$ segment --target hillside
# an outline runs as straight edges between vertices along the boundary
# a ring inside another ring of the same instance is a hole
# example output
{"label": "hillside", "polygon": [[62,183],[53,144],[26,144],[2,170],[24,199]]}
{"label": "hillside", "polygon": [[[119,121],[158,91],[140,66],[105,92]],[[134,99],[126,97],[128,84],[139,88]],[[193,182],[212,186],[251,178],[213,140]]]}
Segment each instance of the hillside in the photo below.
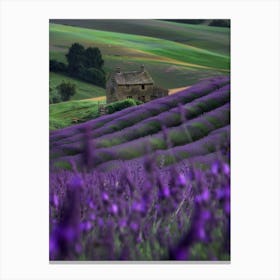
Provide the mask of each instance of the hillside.
{"label": "hillside", "polygon": [[66,127],[76,123],[84,122],[89,120],[98,117],[98,104],[105,103],[104,99],[99,101],[94,98],[93,100],[89,99],[90,100],[78,100],[56,103],[58,104],[51,104],[49,108],[49,116],[50,114],[49,123],[49,129],[54,130]]}
{"label": "hillside", "polygon": [[124,20],[126,19],[104,20],[101,19],[97,20],[81,20],[61,19],[59,20],[50,20],[50,23],[52,23],[73,26],[92,29],[122,33],[139,35],[151,37],[173,41],[208,50],[220,53],[225,55],[229,55],[229,40],[230,32],[228,29],[203,25],[196,25],[183,23],[169,22],[160,20],[144,19],[146,20],[134,19]]}
{"label": "hillside", "polygon": [[[54,90],[63,80],[76,84],[77,94],[69,101],[50,105],[49,164],[49,259],[57,261],[127,261],[189,260],[196,261],[211,260],[230,261],[230,40],[230,28],[206,26],[207,22],[197,25],[159,20],[50,20],[49,29],[50,58],[67,64],[65,55],[74,42],[85,47],[99,47],[104,61],[103,69],[107,77],[118,66],[123,71],[136,71],[143,63],[158,86],[168,89],[169,95],[146,103],[138,102],[130,98],[103,105],[106,101],[105,90],[63,75],[50,73],[51,103],[59,100]],[[78,45],[72,74],[81,72],[81,65],[88,65],[95,60],[96,54],[91,55]],[[52,66],[51,70],[67,69],[63,66],[57,69]]]}
{"label": "hillside", "polygon": [[[91,21],[90,23],[95,29],[74,26],[50,23],[50,58],[65,62],[65,54],[72,43],[78,42],[86,47],[91,46],[98,47],[101,51],[105,62],[104,69],[107,74],[118,66],[127,71],[138,69],[141,64],[145,64],[145,66],[152,76],[156,83],[165,88],[176,88],[191,85],[203,78],[229,73],[229,32],[221,28],[202,26],[198,26],[152,20],[138,21],[133,21],[128,25],[126,21],[117,21],[113,23],[108,20],[104,21]],[[135,33],[130,35],[129,31]],[[77,25],[82,25],[80,21]]]}
{"label": "hillside", "polygon": [[93,98],[103,96],[105,96],[105,89],[91,84],[86,82],[81,81],[77,79],[61,74],[50,72],[49,77],[49,85],[52,89],[56,90],[55,89],[62,81],[69,82],[76,85],[76,95],[72,96],[70,100],[77,100]]}
{"label": "hillside", "polygon": [[78,165],[82,165],[85,134],[85,129],[90,130],[88,135],[90,144],[94,149],[94,165],[104,170],[121,166],[121,161],[131,161],[131,164],[135,164],[135,160],[142,162],[148,154],[153,156],[162,167],[187,159],[196,159],[200,162],[212,156],[222,142],[229,141],[230,107],[230,86],[228,77],[218,77],[203,81],[187,89],[163,98],[135,107],[130,108],[83,123],[59,130],[50,133],[50,158],[56,162],[64,162],[75,161]]}
{"label": "hillside", "polygon": [[[70,101],[57,103],[55,104],[50,104],[49,111],[49,130],[55,130],[60,129],[78,123],[84,122],[98,117],[98,104],[106,104],[106,98],[105,93],[103,93],[104,89],[93,86],[89,84],[54,73],[50,73],[50,80],[53,88],[56,83],[59,84],[60,81],[68,81],[77,85],[77,94],[72,97]],[[177,88],[170,90],[169,95],[174,94],[187,87]],[[86,98],[93,95],[98,97]],[[104,95],[99,96],[99,94],[104,94]]]}

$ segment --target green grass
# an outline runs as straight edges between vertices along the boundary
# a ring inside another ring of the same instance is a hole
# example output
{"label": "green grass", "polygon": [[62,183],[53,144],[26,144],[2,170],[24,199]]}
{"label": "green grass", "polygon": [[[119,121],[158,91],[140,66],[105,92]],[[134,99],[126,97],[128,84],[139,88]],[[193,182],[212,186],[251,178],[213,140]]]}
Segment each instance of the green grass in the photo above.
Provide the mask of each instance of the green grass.
{"label": "green grass", "polygon": [[140,35],[162,39],[178,42],[205,49],[227,55],[229,55],[230,50],[229,46],[230,42],[229,43],[230,32],[229,28],[214,27],[202,25],[196,25],[162,21],[160,20],[153,20],[149,19],[143,20],[135,19],[137,20],[130,20],[119,19],[115,20],[53,20],[50,22],[86,28],[122,33]]}
{"label": "green grass", "polygon": [[[157,85],[167,88],[176,88],[191,85],[202,79],[229,73],[230,29],[210,26],[185,24],[155,20],[61,20],[59,24],[50,23],[49,27],[50,51],[50,59],[55,59],[62,62],[67,63],[65,55],[72,44],[77,42],[87,47],[91,46],[100,48],[105,62],[104,69],[107,75],[118,66],[125,71],[137,70],[142,63],[151,74]],[[66,127],[76,122],[83,122],[98,116],[98,109],[97,100],[84,100],[105,96],[105,89],[96,86],[64,75],[50,72],[50,88],[55,89],[62,81],[74,83],[78,91],[69,101],[50,105],[50,130]],[[161,142],[153,144],[161,146]],[[181,137],[175,136],[177,140]]]}
{"label": "green grass", "polygon": [[90,100],[81,100],[79,101],[71,101],[63,102],[55,104],[51,104],[49,108],[50,113],[49,125],[50,130],[53,130],[65,127],[77,123],[84,122],[91,119],[95,118],[99,116],[98,111],[98,102]]}
{"label": "green grass", "polygon": [[105,89],[91,84],[89,83],[84,82],[61,74],[50,72],[49,81],[50,86],[53,90],[54,89],[63,81],[68,82],[70,82],[76,85],[76,91],[77,91],[75,95],[71,97],[71,100],[75,100],[86,99],[103,96],[105,96]]}
{"label": "green grass", "polygon": [[198,67],[198,68],[205,67],[224,70],[228,70],[229,66],[229,57],[219,53],[177,42],[164,39],[161,39],[152,37],[104,31],[83,28],[54,24],[50,24],[50,41],[54,40],[55,35],[55,45],[51,44],[55,47],[60,46],[69,46],[73,41],[78,41],[87,45],[94,44],[109,51],[111,47],[117,47],[121,52],[122,47],[125,54],[131,52],[131,55],[146,56],[161,61],[176,60],[172,63],[180,62],[183,63],[187,66]]}
{"label": "green grass", "polygon": [[[49,122],[50,130],[60,129],[74,124],[83,122],[99,117],[99,104],[105,104],[105,100],[100,101],[92,100],[75,100],[73,101],[62,102],[55,104],[51,104],[49,108],[49,112],[50,118]],[[135,102],[130,102],[133,100],[124,100],[115,102],[110,104],[111,107],[116,109],[117,112],[131,106],[137,106]],[[114,145],[118,144],[112,139]],[[118,127],[115,128],[118,129]],[[118,139],[115,140],[118,141]]]}
{"label": "green grass", "polygon": [[[117,66],[119,66],[126,71],[138,69],[142,63],[151,74],[156,83],[161,86],[167,88],[173,88],[185,86],[193,84],[203,78],[229,73],[229,29],[204,26],[199,26],[166,22],[155,20],[138,20],[130,22],[119,20],[113,22],[109,20],[102,20],[91,23],[93,29],[56,24],[50,24],[50,58],[65,62],[65,55],[68,49],[74,42],[78,42],[82,44],[86,47],[93,46],[100,48],[105,61],[104,69],[107,75]],[[81,20],[78,24],[82,25]],[[136,34],[128,34],[132,32]]]}
{"label": "green grass", "polygon": [[132,71],[136,69],[139,69],[141,64],[144,64],[146,69],[150,72],[155,83],[165,88],[174,88],[187,86],[192,85],[201,79],[207,78],[220,75],[225,74],[218,71],[219,70],[199,69],[193,68],[180,65],[171,64],[166,62],[160,61],[152,61],[148,59],[142,58],[136,58],[128,57],[128,58],[105,55],[104,57],[105,63],[104,68],[107,74],[118,66],[127,71]]}

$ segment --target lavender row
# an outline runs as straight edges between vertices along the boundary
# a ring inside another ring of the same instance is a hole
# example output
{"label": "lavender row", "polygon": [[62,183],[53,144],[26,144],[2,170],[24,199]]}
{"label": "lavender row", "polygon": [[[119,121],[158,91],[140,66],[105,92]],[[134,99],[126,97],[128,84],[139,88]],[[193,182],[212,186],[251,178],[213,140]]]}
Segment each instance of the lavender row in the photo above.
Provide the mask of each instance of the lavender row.
{"label": "lavender row", "polygon": [[159,168],[164,168],[165,166],[169,166],[173,164],[177,165],[183,163],[199,163],[203,165],[208,166],[217,158],[216,151],[221,149],[221,146],[225,144],[229,147],[230,131],[230,126],[228,125],[220,129],[215,130],[207,136],[201,139],[188,144],[172,148],[165,150],[158,150],[138,158],[125,161],[123,160],[116,160],[108,161],[98,166],[98,170],[105,172],[109,170],[123,169],[127,165],[132,166],[137,170],[146,161],[148,157],[152,157],[154,161]]}
{"label": "lavender row", "polygon": [[[95,150],[95,155],[93,160],[96,165],[108,161],[118,159],[123,159],[125,160],[135,158],[156,150],[162,150],[170,148],[172,146],[178,146],[193,142],[205,136],[214,130],[229,124],[229,115],[230,105],[227,104],[203,115],[179,126],[163,130],[151,136],[144,137],[125,143],[108,148],[100,148]],[[69,155],[72,155],[71,159],[78,159],[82,160],[83,156],[81,151],[85,148],[83,143],[76,143],[72,144],[67,144],[54,151],[59,155],[59,158]],[[95,146],[94,142],[89,138],[88,145],[93,148]],[[148,146],[150,150],[147,149]]]}
{"label": "lavender row", "polygon": [[[150,147],[146,145],[144,152],[149,152],[145,154],[135,158],[129,159],[120,158],[120,154],[116,153],[112,153],[112,157],[103,158],[104,162],[99,164],[97,161],[100,156],[97,149],[93,152],[97,154],[93,154],[92,160],[100,171],[106,172],[109,170],[123,169],[128,164],[131,166],[138,166],[143,165],[143,163],[147,158],[152,157],[158,167],[162,168],[169,165],[180,162],[186,159],[191,162],[193,162],[194,157],[206,155],[215,151],[221,149],[222,142],[229,146],[230,136],[230,126],[226,125],[209,133],[209,135],[198,140],[184,145],[170,148],[166,150],[158,150],[152,151]],[[75,162],[79,166],[83,165],[84,157],[82,154],[78,154],[74,156],[68,156],[59,158],[58,162]],[[203,161],[201,156],[200,161]],[[123,154],[126,156],[130,153],[127,154]]]}
{"label": "lavender row", "polygon": [[[197,84],[186,90],[184,90],[174,95],[164,97],[136,107],[126,109],[115,113],[111,115],[107,115],[84,123],[59,130],[51,132],[50,135],[50,141],[51,143],[58,140],[63,138],[70,137],[75,134],[81,132],[86,126],[90,126],[94,130],[105,125],[109,125],[110,122],[120,118],[123,123],[123,128],[131,125],[133,121],[129,118],[125,118],[129,115],[132,119],[136,114],[142,119],[158,114],[173,107],[175,107],[180,103],[184,104],[190,102],[196,98],[201,97],[229,83],[229,77],[218,77],[203,81]],[[121,119],[125,116],[124,120]]]}
{"label": "lavender row", "polygon": [[[161,130],[163,124],[167,127],[178,126],[183,122],[188,121],[198,116],[203,113],[205,113],[225,104],[230,101],[230,85],[227,85],[203,97],[195,99],[195,100],[185,105],[178,106],[168,111],[163,112],[156,116],[153,116],[138,122],[122,130],[120,126],[118,131],[114,131],[118,127],[119,119],[115,120],[110,126],[105,126],[94,131],[95,145],[97,147],[109,147],[130,141],[138,138],[157,133]],[[82,138],[81,134],[78,134],[55,142],[55,147],[66,144],[77,142]]]}

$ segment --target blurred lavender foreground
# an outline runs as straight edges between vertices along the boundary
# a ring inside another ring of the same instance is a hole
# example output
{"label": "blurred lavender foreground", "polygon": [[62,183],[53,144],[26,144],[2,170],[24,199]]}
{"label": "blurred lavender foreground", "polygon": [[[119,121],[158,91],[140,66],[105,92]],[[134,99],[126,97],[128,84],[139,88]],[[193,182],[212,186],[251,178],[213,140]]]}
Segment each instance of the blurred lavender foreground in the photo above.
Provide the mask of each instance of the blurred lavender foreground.
{"label": "blurred lavender foreground", "polygon": [[218,77],[204,81],[184,91],[133,108],[129,108],[88,122],[52,132],[50,137],[50,260],[216,260],[230,260],[230,94],[229,77]]}

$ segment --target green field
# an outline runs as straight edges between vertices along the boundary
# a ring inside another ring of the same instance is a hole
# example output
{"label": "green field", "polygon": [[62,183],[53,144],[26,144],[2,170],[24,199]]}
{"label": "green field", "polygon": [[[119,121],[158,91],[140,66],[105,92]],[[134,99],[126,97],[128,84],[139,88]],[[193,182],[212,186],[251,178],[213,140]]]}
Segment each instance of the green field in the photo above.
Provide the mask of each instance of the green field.
{"label": "green field", "polygon": [[70,100],[77,100],[93,98],[94,97],[105,96],[105,89],[91,84],[89,83],[83,82],[77,79],[72,78],[61,74],[50,72],[49,80],[49,84],[52,89],[54,89],[63,81],[72,83],[76,85],[76,94],[70,98],[72,99]]}
{"label": "green field", "polygon": [[[50,59],[55,59],[62,62],[67,63],[65,55],[72,44],[77,42],[87,47],[97,47],[101,50],[104,61],[104,69],[107,76],[118,66],[124,71],[137,70],[143,63],[158,86],[170,89],[188,86],[196,83],[201,79],[230,73],[230,32],[229,28],[212,27],[204,25],[197,25],[185,24],[155,20],[51,20],[49,25],[50,53]],[[92,98],[105,96],[105,89],[93,85],[64,75],[50,72],[50,86],[53,90],[63,81],[70,82],[76,85],[77,93],[72,97],[70,102],[63,102],[58,104],[50,105],[50,130],[56,129],[72,125],[77,121],[82,122],[96,117],[98,109],[97,101]]]}
{"label": "green field", "polygon": [[[113,70],[117,65],[126,71],[137,69],[142,63],[152,75],[156,83],[163,87],[168,88],[180,87],[190,85],[203,78],[229,73],[229,30],[226,28],[220,28],[201,25],[199,26],[159,21],[157,20],[141,20],[133,21],[128,24],[126,20],[118,20],[114,22],[107,20],[99,21],[90,21],[91,28],[76,27],[72,26],[50,23],[50,58],[65,62],[65,55],[68,49],[74,42],[78,42],[86,47],[93,46],[100,48],[105,62],[104,68],[107,74]],[[77,21],[76,25],[82,25],[82,21]],[[136,34],[128,34],[132,32]]]}
{"label": "green field", "polygon": [[229,55],[230,51],[229,44],[230,33],[229,28],[213,27],[212,26],[200,25],[186,24],[147,19],[143,20],[139,19],[133,20],[118,19],[114,20],[66,20],[51,20],[50,23],[55,23],[86,28],[123,33],[147,36],[162,39],[173,41],[204,49],[223,54]]}
{"label": "green field", "polygon": [[104,103],[104,101],[80,100],[73,101],[63,102],[59,103],[50,105],[49,110],[50,117],[49,122],[49,130],[53,130],[61,128],[72,125],[76,123],[80,123],[98,117],[98,104]]}

